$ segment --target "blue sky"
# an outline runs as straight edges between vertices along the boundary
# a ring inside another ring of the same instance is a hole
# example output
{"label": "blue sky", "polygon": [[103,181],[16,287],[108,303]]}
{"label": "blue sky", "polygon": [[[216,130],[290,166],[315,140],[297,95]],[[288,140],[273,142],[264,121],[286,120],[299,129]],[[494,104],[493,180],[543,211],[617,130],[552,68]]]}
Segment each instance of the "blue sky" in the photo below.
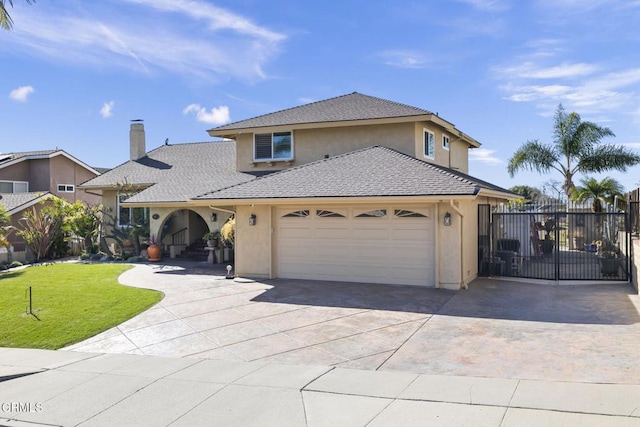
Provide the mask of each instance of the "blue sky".
{"label": "blue sky", "polygon": [[[128,159],[129,120],[144,118],[148,150],[163,144],[167,137],[171,143],[211,140],[205,130],[226,123],[356,91],[433,111],[484,144],[471,152],[470,174],[505,187],[522,184],[540,186],[560,176],[519,173],[512,180],[505,171],[508,158],[529,138],[551,143],[553,114],[559,103],[583,118],[611,128],[617,136],[607,141],[640,150],[640,0],[534,0],[346,1],[236,0],[232,1],[162,0],[40,1],[30,6],[21,0],[13,1],[14,30],[0,32],[0,124],[2,128],[0,152],[61,148],[92,166],[113,167]],[[640,166],[625,173],[609,173],[630,190],[640,182]]]}

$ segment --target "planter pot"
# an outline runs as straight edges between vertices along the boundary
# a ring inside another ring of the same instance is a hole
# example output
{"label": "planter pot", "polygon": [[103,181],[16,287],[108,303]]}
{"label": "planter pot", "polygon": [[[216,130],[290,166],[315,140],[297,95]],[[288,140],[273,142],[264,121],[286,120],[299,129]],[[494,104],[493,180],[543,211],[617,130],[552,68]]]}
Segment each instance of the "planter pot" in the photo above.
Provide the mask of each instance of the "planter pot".
{"label": "planter pot", "polygon": [[606,276],[617,276],[619,268],[619,258],[600,258],[601,269],[601,273]]}
{"label": "planter pot", "polygon": [[149,256],[149,261],[160,261],[161,259],[161,250],[160,246],[156,245],[151,245],[147,248],[148,258]]}
{"label": "planter pot", "polygon": [[219,244],[217,239],[213,239],[211,240],[207,240],[207,246],[213,248],[217,248]]}
{"label": "planter pot", "polygon": [[543,254],[548,255],[552,253],[555,245],[555,241],[553,240],[543,240],[541,243],[541,247]]}

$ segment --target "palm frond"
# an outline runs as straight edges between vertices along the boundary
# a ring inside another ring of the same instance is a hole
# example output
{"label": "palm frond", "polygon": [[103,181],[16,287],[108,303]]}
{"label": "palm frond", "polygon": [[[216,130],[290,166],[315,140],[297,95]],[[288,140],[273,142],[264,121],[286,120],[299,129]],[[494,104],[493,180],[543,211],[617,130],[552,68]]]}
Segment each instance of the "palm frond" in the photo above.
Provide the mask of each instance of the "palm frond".
{"label": "palm frond", "polygon": [[509,160],[507,169],[512,178],[517,171],[526,170],[536,171],[540,173],[545,173],[554,167],[559,160],[558,154],[555,150],[553,146],[539,143],[536,139],[532,141],[528,141],[519,148],[512,156]]}
{"label": "palm frond", "polygon": [[592,173],[598,173],[610,170],[626,171],[628,167],[640,164],[640,155],[633,151],[623,146],[618,146],[610,144],[597,146],[583,155],[576,170],[581,172]]}

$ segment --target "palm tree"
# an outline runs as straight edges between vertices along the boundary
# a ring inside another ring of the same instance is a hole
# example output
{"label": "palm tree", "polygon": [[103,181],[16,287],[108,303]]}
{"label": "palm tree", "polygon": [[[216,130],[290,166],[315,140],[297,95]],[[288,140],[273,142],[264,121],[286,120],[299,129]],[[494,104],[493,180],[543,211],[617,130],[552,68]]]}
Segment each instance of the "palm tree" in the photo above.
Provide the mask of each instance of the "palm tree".
{"label": "palm tree", "polygon": [[592,200],[592,211],[596,213],[603,213],[603,203],[609,203],[613,204],[616,196],[621,197],[623,192],[623,186],[616,180],[612,178],[605,178],[601,181],[598,181],[594,178],[585,178],[581,180],[581,186],[575,187],[572,194],[572,198],[579,201]]}
{"label": "palm tree", "polygon": [[586,121],[581,121],[580,115],[574,112],[567,114],[560,103],[554,118],[554,139],[552,144],[542,144],[536,140],[528,141],[524,144],[514,153],[509,161],[508,170],[511,177],[519,170],[526,169],[543,173],[548,173],[553,169],[561,173],[564,179],[562,188],[566,195],[570,196],[574,188],[573,177],[578,173],[598,173],[611,170],[626,171],[626,168],[640,163],[640,155],[622,146],[600,143],[603,138],[616,135],[608,128],[599,126],[594,123]]}
{"label": "palm tree", "polygon": [[[13,7],[13,0],[0,0],[0,28],[7,30],[11,30],[13,26],[13,22],[11,17],[6,7],[6,2]],[[35,0],[25,0],[27,4],[31,4],[35,2]]]}

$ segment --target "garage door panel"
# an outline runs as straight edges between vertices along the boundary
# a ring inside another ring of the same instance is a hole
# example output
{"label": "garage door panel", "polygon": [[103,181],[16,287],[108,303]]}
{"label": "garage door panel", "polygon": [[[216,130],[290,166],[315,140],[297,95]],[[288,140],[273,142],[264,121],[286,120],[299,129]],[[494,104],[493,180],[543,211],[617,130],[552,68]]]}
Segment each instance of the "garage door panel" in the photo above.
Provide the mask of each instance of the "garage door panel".
{"label": "garage door panel", "polygon": [[[435,274],[433,224],[433,218],[400,218],[388,216],[381,218],[319,218],[313,214],[306,218],[280,218],[277,224],[276,237],[278,266],[277,277],[322,280],[379,283],[392,283],[427,286],[435,286]],[[304,207],[314,213],[315,209]]]}

